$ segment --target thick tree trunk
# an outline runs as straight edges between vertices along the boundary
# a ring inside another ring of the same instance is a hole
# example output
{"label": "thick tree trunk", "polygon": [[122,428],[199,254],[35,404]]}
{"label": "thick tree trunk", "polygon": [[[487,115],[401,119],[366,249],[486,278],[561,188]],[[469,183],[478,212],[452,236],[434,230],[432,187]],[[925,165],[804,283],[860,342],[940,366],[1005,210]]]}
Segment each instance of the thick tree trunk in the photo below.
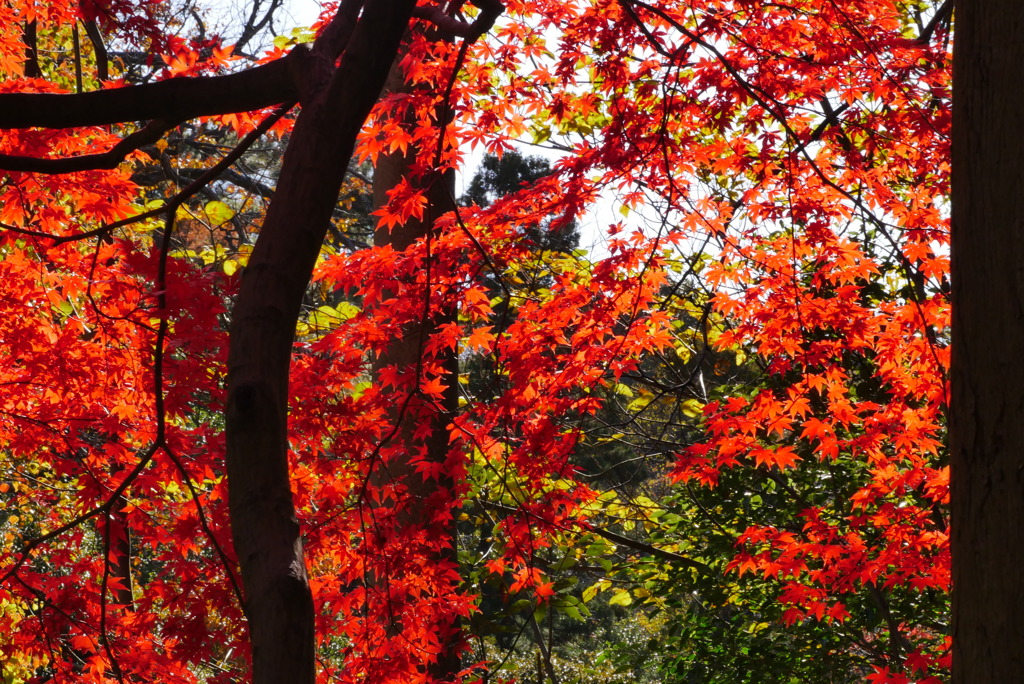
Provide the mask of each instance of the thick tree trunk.
{"label": "thick tree trunk", "polygon": [[[425,449],[427,461],[443,464],[447,459],[450,444],[448,427],[458,406],[457,359],[453,351],[431,361],[445,367],[449,375],[448,386],[441,404],[425,418],[415,402],[397,402],[391,419],[398,422],[398,429],[392,441],[398,443],[404,456],[377,467],[372,477],[376,487],[398,485],[407,494],[403,500],[385,502],[398,508],[397,524],[405,528],[390,531],[397,536],[411,536],[412,529],[435,517],[435,511],[428,510],[429,506],[444,505],[448,498],[435,496],[441,489],[454,493],[455,483],[448,475],[428,480],[418,473],[408,459],[417,449]],[[454,209],[454,172],[433,178],[428,194],[428,203],[421,221],[412,219],[390,229],[380,227],[375,233],[375,245],[391,245],[396,251],[404,250],[433,231],[436,219]],[[457,313],[452,311],[432,315],[417,324],[406,326],[399,337],[375,360],[375,370],[392,364],[402,373],[414,373],[428,338],[443,325],[455,320]],[[387,192],[409,175],[414,153],[410,151],[409,155],[395,154],[380,157],[374,171],[373,190],[375,209],[387,203]],[[436,662],[426,668],[433,681],[451,681],[460,669],[458,645],[461,640],[459,624],[440,625],[441,651]],[[429,535],[446,537],[447,546],[429,561],[455,562],[455,529],[453,524],[446,530],[427,530]],[[396,62],[388,79],[387,90],[393,92],[408,90]],[[428,437],[416,440],[413,435],[422,420],[430,421]],[[401,630],[401,624],[392,624],[392,630]]]}
{"label": "thick tree trunk", "polygon": [[[317,55],[325,77],[321,85],[315,82],[316,69],[285,155],[277,189],[242,280],[230,331],[227,418],[227,461],[230,511],[235,548],[240,562],[252,648],[253,680],[256,684],[312,683],[315,679],[313,605],[289,480],[287,432],[288,375],[293,339],[302,300],[322,244],[357,135],[380,92],[412,12],[414,0],[368,0],[345,48],[339,68],[333,69],[333,55]],[[345,11],[358,3],[346,2],[339,11]]]}
{"label": "thick tree trunk", "polygon": [[1024,4],[1018,0],[961,0],[956,7],[956,40],[954,64],[952,258],[953,305],[951,439],[953,594],[953,682],[960,684],[1003,684],[1020,680],[1024,671],[1024,438],[1024,136],[1021,131],[1024,113]]}

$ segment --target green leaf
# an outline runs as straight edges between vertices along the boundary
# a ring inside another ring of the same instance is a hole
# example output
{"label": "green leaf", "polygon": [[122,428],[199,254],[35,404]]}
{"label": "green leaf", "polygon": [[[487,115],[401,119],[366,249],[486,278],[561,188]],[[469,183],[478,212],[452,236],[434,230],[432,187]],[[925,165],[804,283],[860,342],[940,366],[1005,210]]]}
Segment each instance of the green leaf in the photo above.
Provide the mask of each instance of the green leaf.
{"label": "green leaf", "polygon": [[547,604],[541,603],[534,611],[534,617],[538,623],[543,622],[547,614],[548,606]]}
{"label": "green leaf", "polygon": [[521,599],[514,602],[509,608],[509,612],[514,613],[520,612],[526,610],[532,610],[534,607],[534,601],[527,599]]}
{"label": "green leaf", "polygon": [[533,144],[542,144],[550,139],[552,132],[550,127],[537,126],[532,130],[533,136]]}
{"label": "green leaf", "polygon": [[576,557],[572,555],[567,555],[552,566],[552,570],[564,570],[572,567],[576,565],[577,561]]}
{"label": "green leaf", "polygon": [[558,606],[556,607],[558,611],[577,621],[584,621],[584,617],[580,610],[575,606],[565,605],[567,606]]}

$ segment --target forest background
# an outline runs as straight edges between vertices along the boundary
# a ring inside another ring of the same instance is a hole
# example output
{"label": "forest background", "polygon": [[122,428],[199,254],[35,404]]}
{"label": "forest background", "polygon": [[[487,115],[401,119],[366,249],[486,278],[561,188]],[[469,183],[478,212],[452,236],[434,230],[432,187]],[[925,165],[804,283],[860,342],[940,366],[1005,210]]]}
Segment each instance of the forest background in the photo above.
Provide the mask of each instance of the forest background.
{"label": "forest background", "polygon": [[[949,500],[950,250],[951,38],[952,0],[740,0],[424,3],[388,0],[326,2],[317,25],[276,35],[281,3],[254,1],[239,26],[216,28],[198,4],[13,2],[0,10],[0,225],[3,547],[0,575],[0,664],[5,681],[162,681],[939,682],[975,667],[951,650]],[[1013,562],[1019,515],[983,503],[971,558],[990,603],[972,597],[956,620],[987,643],[1015,643]],[[602,228],[608,242],[600,255],[579,248],[579,220],[610,200],[622,216]],[[992,458],[995,469],[971,468],[994,502],[1012,498],[1016,460]],[[453,189],[468,149],[487,153],[463,195]],[[981,434],[1009,434],[971,424],[968,410],[959,424],[982,462]],[[993,289],[1013,267],[1002,263],[973,269]],[[994,351],[997,382],[1010,377],[1004,354]],[[985,309],[984,327],[1014,315]],[[1001,131],[985,119],[959,130]],[[1002,45],[982,30],[972,46]],[[550,151],[548,159],[522,153],[525,144]]]}

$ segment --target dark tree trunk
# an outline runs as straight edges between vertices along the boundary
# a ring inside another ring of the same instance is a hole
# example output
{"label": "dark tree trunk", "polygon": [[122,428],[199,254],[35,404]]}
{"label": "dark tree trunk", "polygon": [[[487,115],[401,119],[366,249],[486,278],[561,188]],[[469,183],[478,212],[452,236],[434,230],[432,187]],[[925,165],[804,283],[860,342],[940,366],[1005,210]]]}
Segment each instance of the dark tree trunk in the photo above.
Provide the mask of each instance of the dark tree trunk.
{"label": "dark tree trunk", "polygon": [[[230,510],[235,547],[241,568],[252,649],[253,681],[257,684],[312,684],[315,678],[315,649],[313,605],[289,480],[287,432],[288,375],[293,339],[301,303],[323,241],[357,135],[380,92],[412,12],[414,0],[368,0],[349,39],[340,41],[344,48],[340,67],[333,69],[333,54],[318,54],[319,43],[314,47],[305,102],[285,154],[277,189],[242,280],[241,289],[231,317],[227,415],[227,460]],[[345,2],[340,11],[358,10],[359,3]]]}
{"label": "dark tree trunk", "polygon": [[23,40],[26,46],[24,68],[24,74],[26,78],[42,78],[42,73],[38,56],[38,45],[37,22],[33,20],[25,23],[23,27]]}
{"label": "dark tree trunk", "polygon": [[953,683],[958,684],[1003,684],[1020,680],[1024,671],[1024,449],[1024,136],[1021,131],[1024,117],[1024,4],[1019,0],[960,0],[956,6],[956,42],[954,63],[952,253],[953,315],[951,383],[951,450],[953,598]]}
{"label": "dark tree trunk", "polygon": [[121,494],[114,506],[104,515],[101,532],[107,547],[107,571],[110,579],[116,588],[110,592],[112,605],[128,610],[133,610],[133,599],[131,565],[131,537],[127,519],[128,498]]}

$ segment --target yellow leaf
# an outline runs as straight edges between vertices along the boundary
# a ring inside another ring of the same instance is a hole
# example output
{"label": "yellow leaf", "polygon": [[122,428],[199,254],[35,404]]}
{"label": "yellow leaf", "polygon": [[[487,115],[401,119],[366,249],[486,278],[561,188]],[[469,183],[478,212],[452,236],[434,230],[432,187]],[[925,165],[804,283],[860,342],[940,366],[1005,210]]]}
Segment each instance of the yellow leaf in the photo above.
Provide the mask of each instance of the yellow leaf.
{"label": "yellow leaf", "polygon": [[231,220],[234,215],[234,211],[229,206],[223,202],[214,200],[209,202],[204,206],[204,210],[211,224],[215,226],[221,225]]}
{"label": "yellow leaf", "polygon": [[703,412],[704,404],[695,399],[686,399],[681,404],[681,411],[688,417],[695,418],[700,416]]}
{"label": "yellow leaf", "polygon": [[631,604],[633,600],[630,594],[627,590],[617,590],[609,601],[609,605],[616,605],[627,606]]}

